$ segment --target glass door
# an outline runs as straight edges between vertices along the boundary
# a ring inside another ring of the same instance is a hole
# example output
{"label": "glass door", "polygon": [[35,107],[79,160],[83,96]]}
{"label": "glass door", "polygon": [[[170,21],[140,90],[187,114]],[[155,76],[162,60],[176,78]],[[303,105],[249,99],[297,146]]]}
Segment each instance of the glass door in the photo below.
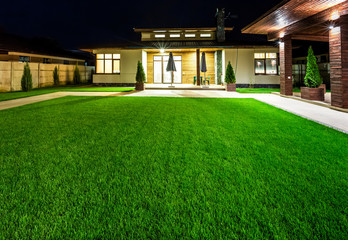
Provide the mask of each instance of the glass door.
{"label": "glass door", "polygon": [[[171,82],[171,72],[167,72],[166,70],[169,58],[169,56],[154,56],[153,66],[154,74],[154,83],[157,84],[165,83],[166,84],[170,84]],[[182,83],[182,57],[180,56],[174,56],[174,60],[177,72],[174,72],[174,83],[178,84]]]}
{"label": "glass door", "polygon": [[157,84],[161,84],[162,82],[162,56],[154,56],[154,83]]}

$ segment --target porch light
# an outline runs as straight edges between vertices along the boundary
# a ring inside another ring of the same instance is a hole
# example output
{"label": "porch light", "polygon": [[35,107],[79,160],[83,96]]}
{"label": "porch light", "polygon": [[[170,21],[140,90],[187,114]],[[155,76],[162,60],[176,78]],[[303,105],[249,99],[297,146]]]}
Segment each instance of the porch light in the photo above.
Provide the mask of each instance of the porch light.
{"label": "porch light", "polygon": [[163,49],[164,48],[160,49],[160,53],[164,53],[166,51]]}
{"label": "porch light", "polygon": [[334,25],[330,25],[329,28],[330,29],[332,30],[334,27]]}
{"label": "porch light", "polygon": [[286,33],[282,32],[280,34],[280,38],[284,38],[285,34]]}

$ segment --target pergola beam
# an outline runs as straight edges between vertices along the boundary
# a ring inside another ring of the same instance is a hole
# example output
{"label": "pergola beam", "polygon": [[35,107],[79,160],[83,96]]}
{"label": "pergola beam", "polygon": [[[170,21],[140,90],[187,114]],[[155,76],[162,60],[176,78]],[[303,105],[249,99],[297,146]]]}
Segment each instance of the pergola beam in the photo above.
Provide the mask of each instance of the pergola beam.
{"label": "pergola beam", "polygon": [[314,27],[321,31],[323,36],[329,35],[329,29],[328,29],[331,18],[332,13],[336,11],[341,15],[344,15],[348,13],[348,2],[346,1],[342,3],[311,16],[287,26],[277,31],[271,32],[267,34],[269,41],[274,41],[280,38],[282,34],[287,35],[301,35],[306,32],[304,31]]}

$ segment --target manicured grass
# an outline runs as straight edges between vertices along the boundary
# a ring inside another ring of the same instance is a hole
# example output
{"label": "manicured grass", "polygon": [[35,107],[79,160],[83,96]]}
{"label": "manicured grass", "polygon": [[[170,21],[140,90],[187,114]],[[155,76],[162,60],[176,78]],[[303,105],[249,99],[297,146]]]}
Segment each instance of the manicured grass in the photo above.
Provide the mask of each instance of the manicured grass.
{"label": "manicured grass", "polygon": [[93,87],[89,85],[87,86],[67,86],[53,87],[34,89],[32,91],[28,92],[16,91],[18,92],[0,92],[0,101],[10,100],[15,99],[33,96],[39,95],[56,92],[63,91],[89,92],[87,91],[94,92],[126,92],[134,90],[134,87]]}
{"label": "manicured grass", "polygon": [[235,90],[240,93],[265,93],[280,92],[280,89],[276,89],[260,88],[239,88]]}
{"label": "manicured grass", "polygon": [[336,131],[252,99],[150,98],[108,97],[67,97],[6,110],[0,111],[0,239],[30,238],[35,239],[145,239],[345,239],[348,231],[348,135]]}

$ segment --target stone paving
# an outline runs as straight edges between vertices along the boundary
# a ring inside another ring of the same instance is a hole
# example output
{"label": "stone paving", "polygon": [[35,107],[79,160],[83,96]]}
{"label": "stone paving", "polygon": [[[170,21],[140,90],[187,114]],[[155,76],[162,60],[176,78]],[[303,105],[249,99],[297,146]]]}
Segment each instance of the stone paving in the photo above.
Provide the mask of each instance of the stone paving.
{"label": "stone paving", "polygon": [[0,102],[0,110],[11,108],[61,97],[68,96],[113,96],[136,97],[183,97],[206,98],[253,98],[257,100],[292,113],[311,120],[346,133],[348,133],[348,113],[331,109],[326,106],[321,106],[291,98],[288,98],[273,94],[241,94],[236,92],[216,91],[212,90],[208,91],[196,90],[145,90],[145,91],[121,92],[59,92],[24,98]]}

